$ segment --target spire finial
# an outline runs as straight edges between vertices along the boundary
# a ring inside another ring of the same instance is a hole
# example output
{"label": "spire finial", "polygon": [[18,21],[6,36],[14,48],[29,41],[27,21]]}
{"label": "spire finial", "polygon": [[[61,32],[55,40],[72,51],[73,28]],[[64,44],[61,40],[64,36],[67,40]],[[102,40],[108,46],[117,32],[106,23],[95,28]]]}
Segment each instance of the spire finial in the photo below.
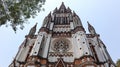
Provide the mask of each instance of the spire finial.
{"label": "spire finial", "polygon": [[66,9],[65,4],[64,6],[64,2],[63,1],[60,7],[60,10],[62,8]]}
{"label": "spire finial", "polygon": [[62,2],[62,5],[64,5],[64,2]]}
{"label": "spire finial", "polygon": [[73,16],[77,15],[76,14],[74,10],[73,12]]}
{"label": "spire finial", "polygon": [[59,12],[60,12],[64,13],[66,9],[65,4],[64,6],[64,2],[62,2],[61,7],[60,5]]}
{"label": "spire finial", "polygon": [[67,10],[70,12],[71,12],[71,10],[68,6]]}
{"label": "spire finial", "polygon": [[53,12],[53,13],[57,12],[58,8],[57,10],[57,7],[56,7]]}
{"label": "spire finial", "polygon": [[90,21],[87,21],[88,25],[88,29],[91,34],[96,34],[96,32],[94,28],[89,22]]}
{"label": "spire finial", "polygon": [[36,27],[38,23],[36,21],[36,23],[30,30],[29,34],[27,35],[34,35],[36,31]]}
{"label": "spire finial", "polygon": [[48,17],[51,17],[51,10],[50,13],[49,12]]}
{"label": "spire finial", "polygon": [[90,21],[87,21],[88,25],[89,28],[91,26],[89,22]]}

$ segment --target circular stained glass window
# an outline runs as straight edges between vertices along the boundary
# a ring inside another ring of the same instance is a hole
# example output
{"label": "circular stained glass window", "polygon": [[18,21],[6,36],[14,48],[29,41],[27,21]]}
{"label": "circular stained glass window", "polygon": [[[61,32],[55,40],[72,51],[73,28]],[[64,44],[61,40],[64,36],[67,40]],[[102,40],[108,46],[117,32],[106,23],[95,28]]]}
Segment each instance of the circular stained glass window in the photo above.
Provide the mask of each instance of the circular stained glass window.
{"label": "circular stained glass window", "polygon": [[60,40],[56,42],[55,43],[53,47],[55,51],[60,52],[64,52],[68,51],[70,46],[69,45],[65,40]]}

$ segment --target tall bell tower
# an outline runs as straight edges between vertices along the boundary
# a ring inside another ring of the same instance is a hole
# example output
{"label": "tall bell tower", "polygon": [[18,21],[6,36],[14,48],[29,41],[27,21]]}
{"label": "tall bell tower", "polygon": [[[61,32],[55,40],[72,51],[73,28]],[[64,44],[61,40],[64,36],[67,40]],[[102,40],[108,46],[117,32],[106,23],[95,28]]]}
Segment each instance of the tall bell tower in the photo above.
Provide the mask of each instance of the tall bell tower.
{"label": "tall bell tower", "polygon": [[88,22],[88,26],[89,34],[87,34],[78,15],[68,7],[67,9],[64,4],[63,2],[58,10],[58,8],[57,8],[52,12],[49,13],[45,18],[42,26],[39,30],[38,34],[35,34],[37,24],[31,28],[31,29],[28,35],[25,36],[25,40],[23,42],[20,46],[19,50],[13,61],[9,66],[10,67],[115,67],[115,65],[111,58],[106,49],[106,47],[102,41],[99,37],[99,34],[97,34],[93,26]]}

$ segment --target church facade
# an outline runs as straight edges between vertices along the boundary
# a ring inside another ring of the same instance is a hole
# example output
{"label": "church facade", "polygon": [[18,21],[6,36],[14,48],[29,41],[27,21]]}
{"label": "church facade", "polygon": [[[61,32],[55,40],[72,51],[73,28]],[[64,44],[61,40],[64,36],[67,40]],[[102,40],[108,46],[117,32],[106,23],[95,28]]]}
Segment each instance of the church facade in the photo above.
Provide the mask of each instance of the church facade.
{"label": "church facade", "polygon": [[49,15],[45,17],[42,27],[39,29],[38,34],[35,34],[37,24],[31,28],[31,29],[28,35],[25,36],[25,40],[23,42],[20,46],[18,52],[15,57],[11,64],[10,63],[9,67],[116,67],[109,54],[107,50],[105,45],[101,39],[100,40],[99,34],[97,34],[93,26],[88,22],[88,27],[89,33],[87,34],[78,15],[68,7],[67,9],[64,4],[63,2],[58,10],[56,7],[55,10],[52,12],[48,14]]}

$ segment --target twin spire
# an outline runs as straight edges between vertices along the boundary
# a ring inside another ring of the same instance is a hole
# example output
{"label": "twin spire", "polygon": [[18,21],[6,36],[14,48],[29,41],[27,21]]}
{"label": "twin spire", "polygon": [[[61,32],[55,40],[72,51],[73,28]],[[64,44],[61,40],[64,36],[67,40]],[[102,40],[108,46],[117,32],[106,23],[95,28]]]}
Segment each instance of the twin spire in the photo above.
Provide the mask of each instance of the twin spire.
{"label": "twin spire", "polygon": [[[67,10],[64,4],[64,3],[63,1],[59,9],[57,9],[57,6],[54,11],[55,12],[61,12],[59,13],[71,12],[71,8],[70,10],[69,6]],[[87,21],[88,25],[88,29],[91,34],[96,34],[96,32],[93,26]],[[34,35],[36,31],[37,22],[31,29],[28,35]],[[76,16],[77,15],[73,10],[73,16]],[[48,15],[48,17],[51,17],[51,11]]]}

